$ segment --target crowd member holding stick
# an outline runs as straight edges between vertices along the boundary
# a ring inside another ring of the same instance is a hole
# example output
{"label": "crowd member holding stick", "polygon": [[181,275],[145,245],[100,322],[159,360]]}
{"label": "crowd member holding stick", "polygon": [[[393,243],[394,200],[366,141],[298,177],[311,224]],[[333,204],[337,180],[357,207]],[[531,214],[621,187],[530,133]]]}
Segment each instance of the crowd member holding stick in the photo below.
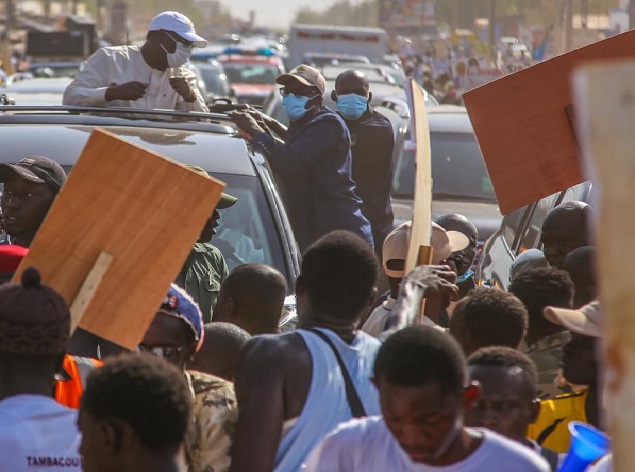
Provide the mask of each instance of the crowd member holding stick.
{"label": "crowd member holding stick", "polygon": [[152,109],[168,109],[190,111],[209,111],[198,89],[196,74],[185,66],[194,47],[206,47],[207,41],[196,34],[193,23],[183,14],[173,11],[166,11],[156,16],[150,23],[146,40],[143,46],[118,46],[102,48],[93,54],[83,65],[80,71],[67,88],[63,97],[63,105],[88,106],[101,106]]}

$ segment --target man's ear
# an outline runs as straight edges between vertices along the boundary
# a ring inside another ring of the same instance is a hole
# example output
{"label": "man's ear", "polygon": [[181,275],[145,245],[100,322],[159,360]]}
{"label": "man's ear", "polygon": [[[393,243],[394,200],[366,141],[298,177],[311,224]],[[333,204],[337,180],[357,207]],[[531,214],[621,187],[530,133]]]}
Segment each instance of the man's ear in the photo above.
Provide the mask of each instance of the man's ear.
{"label": "man's ear", "polygon": [[335,102],[337,102],[337,95],[335,91],[336,90],[332,90],[331,95],[331,99]]}
{"label": "man's ear", "polygon": [[528,423],[530,424],[534,424],[537,420],[539,416],[541,409],[541,403],[539,399],[534,399],[531,403],[530,408],[530,412],[531,412]]}
{"label": "man's ear", "polygon": [[368,103],[369,105],[372,99],[372,92],[369,92],[368,95]]}
{"label": "man's ear", "polygon": [[104,446],[109,453],[113,455],[119,454],[122,448],[123,440],[123,433],[121,429],[121,422],[116,419],[108,419],[102,421],[99,428],[100,433],[101,433]]}
{"label": "man's ear", "polygon": [[465,410],[471,409],[480,396],[481,391],[480,384],[476,381],[471,381],[469,385],[465,387],[464,398],[464,406]]}

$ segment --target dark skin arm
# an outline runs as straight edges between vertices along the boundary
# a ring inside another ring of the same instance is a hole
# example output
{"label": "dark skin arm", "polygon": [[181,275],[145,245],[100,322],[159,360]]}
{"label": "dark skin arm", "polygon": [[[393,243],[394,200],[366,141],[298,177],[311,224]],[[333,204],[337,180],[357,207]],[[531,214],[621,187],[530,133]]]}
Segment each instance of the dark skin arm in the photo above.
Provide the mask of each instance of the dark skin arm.
{"label": "dark skin arm", "polygon": [[402,281],[397,302],[390,315],[387,325],[387,330],[382,334],[382,338],[389,336],[392,332],[415,324],[420,314],[423,300],[440,296],[446,294],[456,294],[458,289],[454,283],[456,276],[448,266],[424,266],[415,267]]}
{"label": "dark skin arm", "polygon": [[299,416],[304,406],[310,385],[312,373],[312,367],[310,355],[300,336],[292,332],[286,335],[257,337],[248,342],[241,354],[236,372],[234,384],[239,407],[239,415],[237,428],[233,438],[231,454],[232,459],[230,472],[270,472],[274,467],[275,459],[281,438],[284,421]]}
{"label": "dark skin arm", "polygon": [[147,84],[135,81],[131,81],[118,85],[113,85],[107,88],[105,94],[105,101],[120,100],[129,100],[134,101],[140,99],[146,94]]}

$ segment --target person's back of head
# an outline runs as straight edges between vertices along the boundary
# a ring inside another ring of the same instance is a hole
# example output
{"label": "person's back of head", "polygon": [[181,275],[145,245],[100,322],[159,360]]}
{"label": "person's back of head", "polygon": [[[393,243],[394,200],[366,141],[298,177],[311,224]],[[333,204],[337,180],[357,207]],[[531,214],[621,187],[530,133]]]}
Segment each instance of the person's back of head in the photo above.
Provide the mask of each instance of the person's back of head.
{"label": "person's back of head", "polygon": [[234,378],[234,374],[242,347],[251,339],[251,335],[243,329],[231,323],[218,322],[214,322],[205,325],[204,330],[205,334],[203,344],[193,361],[188,363],[187,368],[191,370],[195,370],[220,377],[233,382]]}
{"label": "person's back of head", "polygon": [[178,470],[166,467],[176,464],[189,422],[192,408],[191,395],[182,372],[161,359],[145,354],[129,354],[111,359],[101,368],[94,371],[88,378],[86,388],[82,396],[78,423],[83,436],[81,449],[85,471]]}
{"label": "person's back of head", "polygon": [[537,398],[537,390],[538,374],[533,361],[525,354],[515,349],[501,346],[494,346],[480,349],[471,354],[468,359],[468,369],[471,380],[479,383],[481,391],[479,398],[466,415],[466,425],[476,427],[484,427],[516,441],[525,443],[528,426],[537,420],[540,408]]}
{"label": "person's back of head", "polygon": [[20,284],[5,284],[0,287],[0,365],[3,376],[0,380],[0,398],[21,393],[50,395],[53,387],[54,375],[61,367],[70,336],[70,312],[62,296],[49,287],[41,284],[40,273],[33,267],[23,270]]}
{"label": "person's back of head", "polygon": [[509,292],[515,295],[527,307],[528,317],[528,327],[527,340],[529,345],[548,335],[562,331],[562,327],[549,322],[543,315],[544,307],[553,306],[563,308],[571,308],[573,299],[574,289],[573,283],[568,273],[562,270],[550,268],[540,268],[524,271],[517,275],[509,286]]}
{"label": "person's back of head", "polygon": [[273,267],[262,264],[245,264],[235,268],[222,283],[217,304],[213,316],[213,320],[232,323],[242,328],[253,335],[260,334],[277,333],[287,291],[286,281],[283,275]]}
{"label": "person's back of head", "polygon": [[572,250],[565,258],[563,265],[563,270],[567,271],[572,279],[575,290],[574,291],[573,308],[579,308],[589,303],[598,297],[598,289],[595,268],[595,248],[591,246],[586,246]]}
{"label": "person's back of head", "polygon": [[527,310],[521,301],[513,294],[494,289],[487,289],[483,288],[474,290],[456,305],[450,323],[450,332],[459,342],[467,356],[482,347],[503,345],[514,348],[518,348],[526,332],[528,320]]}
{"label": "person's back of head", "polygon": [[421,326],[413,326],[397,331],[386,339],[378,352],[374,367],[374,380],[379,387],[384,382],[391,385],[407,388],[412,387],[420,387],[427,384],[436,384],[443,394],[462,396],[466,379],[466,367],[465,358],[459,346],[454,339],[443,332],[433,328]]}
{"label": "person's back of head", "polygon": [[308,248],[303,257],[302,267],[296,290],[299,300],[298,310],[301,318],[309,311],[318,317],[332,319],[348,324],[358,321],[368,308],[374,295],[377,276],[377,265],[375,255],[368,243],[361,238],[347,231],[334,231],[321,238]]}

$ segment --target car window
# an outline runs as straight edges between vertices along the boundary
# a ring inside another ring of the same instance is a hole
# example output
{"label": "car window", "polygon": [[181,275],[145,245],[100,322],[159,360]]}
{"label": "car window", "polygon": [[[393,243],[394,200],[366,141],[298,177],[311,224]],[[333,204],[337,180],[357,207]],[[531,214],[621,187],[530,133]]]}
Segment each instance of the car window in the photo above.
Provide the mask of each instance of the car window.
{"label": "car window", "polygon": [[216,68],[201,67],[200,69],[201,75],[206,87],[207,91],[217,95],[224,96],[229,94],[229,89],[226,75],[220,69]]}
{"label": "car window", "polygon": [[518,254],[528,249],[541,247],[541,232],[543,222],[547,214],[556,204],[561,192],[558,192],[542,199],[535,203],[535,207],[523,236],[520,242],[520,246],[518,249]]}
{"label": "car window", "polygon": [[[470,133],[432,132],[431,137],[433,195],[438,198],[495,202],[496,200],[493,187],[485,166],[478,144],[474,135]],[[398,162],[393,181],[393,193],[394,197],[409,198],[414,197],[415,177],[415,150],[410,148],[407,140],[404,150]]]}
{"label": "car window", "polygon": [[589,183],[585,182],[569,188],[565,191],[560,202],[557,204],[573,201],[582,201],[586,202],[588,198],[589,190]]}
{"label": "car window", "polygon": [[[220,216],[219,225],[216,229],[216,234],[212,240],[212,244],[222,252],[230,270],[241,264],[248,263],[263,263],[273,266],[286,273],[285,265],[279,233],[276,229],[264,192],[257,178],[252,176],[244,176],[225,174],[214,174],[214,176],[227,184],[225,192],[237,198],[237,202],[231,207],[223,210],[219,210]],[[63,166],[68,175],[71,171],[71,167]],[[0,183],[0,193],[3,187]]]}
{"label": "car window", "polygon": [[508,248],[512,249],[517,235],[520,229],[519,227],[523,219],[523,215],[528,211],[530,211],[530,207],[522,207],[504,216],[501,225],[501,230],[502,236]]}
{"label": "car window", "polygon": [[280,75],[280,71],[278,67],[273,65],[245,64],[225,64],[224,62],[223,66],[230,83],[243,84],[274,84],[276,78]]}

